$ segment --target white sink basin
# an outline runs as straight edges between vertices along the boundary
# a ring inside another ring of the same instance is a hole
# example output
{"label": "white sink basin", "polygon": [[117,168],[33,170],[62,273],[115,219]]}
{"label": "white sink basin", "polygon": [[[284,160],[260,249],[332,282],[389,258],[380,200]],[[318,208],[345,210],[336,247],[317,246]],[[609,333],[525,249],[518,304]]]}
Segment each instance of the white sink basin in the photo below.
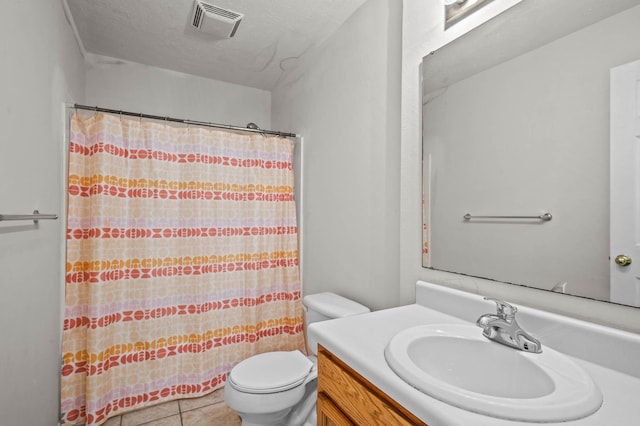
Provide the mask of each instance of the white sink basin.
{"label": "white sink basin", "polygon": [[540,354],[526,353],[483,338],[481,329],[473,325],[442,324],[418,326],[404,330],[392,338],[385,350],[385,357],[392,370],[407,383],[430,396],[463,409],[495,417],[521,421],[542,422],[556,422],[572,420],[588,416],[598,410],[602,403],[602,394],[589,375],[569,358],[545,346]]}

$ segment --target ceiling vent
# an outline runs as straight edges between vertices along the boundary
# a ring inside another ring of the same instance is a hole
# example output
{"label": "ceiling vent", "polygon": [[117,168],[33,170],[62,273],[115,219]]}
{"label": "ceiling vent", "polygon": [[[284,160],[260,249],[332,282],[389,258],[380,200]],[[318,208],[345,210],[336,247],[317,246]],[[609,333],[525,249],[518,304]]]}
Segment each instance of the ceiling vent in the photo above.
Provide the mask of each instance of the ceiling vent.
{"label": "ceiling vent", "polygon": [[195,0],[191,24],[194,28],[202,32],[222,38],[230,38],[234,36],[241,21],[244,16],[243,14],[235,12],[215,6],[200,0]]}

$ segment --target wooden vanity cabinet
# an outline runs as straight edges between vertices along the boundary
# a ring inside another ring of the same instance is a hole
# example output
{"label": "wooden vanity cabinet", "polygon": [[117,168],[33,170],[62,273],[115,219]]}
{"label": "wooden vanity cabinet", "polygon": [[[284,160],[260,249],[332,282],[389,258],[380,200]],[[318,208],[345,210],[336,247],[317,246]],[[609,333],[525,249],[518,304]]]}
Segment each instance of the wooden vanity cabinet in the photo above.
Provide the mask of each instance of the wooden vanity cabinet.
{"label": "wooden vanity cabinet", "polygon": [[364,426],[427,425],[372,384],[325,348],[319,345],[318,358],[318,388],[317,421],[318,426],[338,426],[353,425]]}

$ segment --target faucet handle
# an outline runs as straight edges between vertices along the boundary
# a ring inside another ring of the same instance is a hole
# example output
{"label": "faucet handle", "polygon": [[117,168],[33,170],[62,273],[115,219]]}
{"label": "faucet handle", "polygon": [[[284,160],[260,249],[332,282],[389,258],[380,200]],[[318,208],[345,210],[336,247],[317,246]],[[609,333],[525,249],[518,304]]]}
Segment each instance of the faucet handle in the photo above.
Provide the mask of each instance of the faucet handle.
{"label": "faucet handle", "polygon": [[504,319],[502,320],[510,321],[514,319],[518,309],[514,306],[504,301],[492,298],[484,297],[485,300],[492,301],[496,303],[497,314],[499,318]]}

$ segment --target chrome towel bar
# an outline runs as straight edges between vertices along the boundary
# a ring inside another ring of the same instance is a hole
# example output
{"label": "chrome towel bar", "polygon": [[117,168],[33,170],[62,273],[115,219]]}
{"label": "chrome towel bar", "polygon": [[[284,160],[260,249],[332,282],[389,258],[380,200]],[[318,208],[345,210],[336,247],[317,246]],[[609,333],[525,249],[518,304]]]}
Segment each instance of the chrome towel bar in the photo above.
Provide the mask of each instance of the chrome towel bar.
{"label": "chrome towel bar", "polygon": [[58,215],[54,214],[40,214],[38,210],[34,210],[32,215],[6,215],[0,214],[0,221],[5,221],[28,220],[33,220],[33,222],[37,224],[39,220],[54,220],[58,218]]}
{"label": "chrome towel bar", "polygon": [[482,216],[472,215],[468,213],[462,217],[467,221],[473,219],[537,219],[543,221],[547,221],[547,222],[552,220],[552,215],[549,213],[545,213],[541,215],[535,216]]}

